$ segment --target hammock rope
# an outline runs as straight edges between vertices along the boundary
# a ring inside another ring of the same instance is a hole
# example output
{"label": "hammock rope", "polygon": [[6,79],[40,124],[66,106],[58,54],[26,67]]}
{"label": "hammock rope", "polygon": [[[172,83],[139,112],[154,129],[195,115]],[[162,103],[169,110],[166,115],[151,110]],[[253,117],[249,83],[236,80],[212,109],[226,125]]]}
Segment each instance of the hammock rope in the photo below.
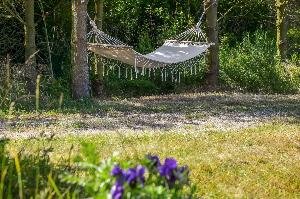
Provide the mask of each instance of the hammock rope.
{"label": "hammock rope", "polygon": [[134,68],[144,68],[165,67],[171,64],[175,64],[183,62],[198,56],[206,52],[206,51],[212,44],[206,42],[204,35],[199,27],[199,23],[195,26],[180,34],[169,40],[166,40],[164,44],[160,47],[151,53],[144,55],[137,52],[133,49],[133,47],[126,44],[118,39],[111,36],[98,29],[95,22],[88,16],[92,29],[90,33],[88,33],[88,41],[89,39],[88,48],[89,50],[99,55],[110,59],[114,59],[125,63],[134,66]]}
{"label": "hammock rope", "polygon": [[[133,49],[133,47],[110,35],[101,30],[99,30],[94,20],[87,14],[92,30],[87,34],[88,44],[88,50],[109,60],[116,60],[134,67],[134,73],[131,67],[129,72],[127,66],[126,68],[124,78],[137,79],[140,73],[143,76],[147,76],[147,68],[148,70],[148,77],[151,78],[151,76],[155,77],[157,73],[157,69],[159,69],[158,73],[161,75],[161,81],[167,82],[169,78],[173,82],[180,83],[182,79],[181,74],[184,77],[189,75],[197,74],[197,67],[199,67],[199,57],[204,54],[213,43],[208,43],[205,36],[200,27],[201,26],[201,22],[206,11],[205,10],[197,24],[193,27],[168,40],[167,39],[163,45],[151,53],[144,55],[137,52]],[[115,66],[111,65],[112,69],[107,68],[104,63],[103,64],[103,76],[105,73],[105,67],[107,69],[106,74],[107,76],[110,70],[114,71]],[[121,69],[120,65],[117,65],[118,78],[121,78]],[[186,72],[186,68],[190,68],[190,73]],[[102,62],[105,62],[103,58]]]}

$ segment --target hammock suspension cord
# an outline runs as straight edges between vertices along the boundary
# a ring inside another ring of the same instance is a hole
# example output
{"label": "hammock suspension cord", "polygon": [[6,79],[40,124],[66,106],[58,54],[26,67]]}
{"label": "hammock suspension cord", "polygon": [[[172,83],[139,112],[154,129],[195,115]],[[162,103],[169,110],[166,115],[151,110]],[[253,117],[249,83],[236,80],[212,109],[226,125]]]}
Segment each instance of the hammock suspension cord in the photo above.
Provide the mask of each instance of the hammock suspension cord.
{"label": "hammock suspension cord", "polygon": [[[92,30],[87,34],[88,44],[88,50],[101,56],[109,59],[100,59],[103,63],[103,75],[108,75],[110,71],[115,72],[115,66],[109,60],[116,60],[120,63],[117,64],[118,78],[122,78],[122,70],[120,66],[125,66],[125,79],[130,78],[132,81],[135,72],[135,79],[139,78],[139,74],[143,76],[148,76],[148,78],[155,77],[157,74],[157,68],[162,80],[164,83],[169,79],[175,83],[180,83],[182,79],[181,74],[184,77],[188,76],[197,75],[197,69],[199,72],[199,57],[206,52],[209,47],[215,44],[208,43],[205,36],[200,27],[203,18],[208,8],[203,13],[195,26],[170,39],[165,41],[164,45],[159,48],[155,51],[146,55],[143,55],[133,50],[133,48],[120,40],[111,36],[103,31],[98,29],[95,21],[91,19],[89,15],[87,14]],[[128,66],[121,64],[124,63],[134,66],[134,73],[131,67],[128,73]],[[189,75],[186,70],[189,66],[190,70]],[[106,63],[112,67],[105,67]]]}

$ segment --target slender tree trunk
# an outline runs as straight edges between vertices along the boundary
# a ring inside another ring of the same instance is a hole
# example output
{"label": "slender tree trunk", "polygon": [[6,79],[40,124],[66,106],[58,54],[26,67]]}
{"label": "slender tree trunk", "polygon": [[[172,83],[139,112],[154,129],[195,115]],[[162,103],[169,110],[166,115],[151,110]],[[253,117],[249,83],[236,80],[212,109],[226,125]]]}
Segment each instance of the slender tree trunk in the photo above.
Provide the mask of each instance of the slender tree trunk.
{"label": "slender tree trunk", "polygon": [[37,51],[36,52],[35,33],[34,12],[34,0],[24,0],[25,14],[25,22],[24,26],[25,36],[25,61],[27,69],[27,86],[30,93],[34,93],[35,91],[36,68],[36,57],[35,55]]}
{"label": "slender tree trunk", "polygon": [[283,61],[286,59],[287,51],[287,34],[288,30],[287,15],[287,8],[288,0],[276,0],[276,8],[277,18],[276,22],[277,34],[277,40],[276,44],[277,48],[277,56],[281,59],[279,60]]}
{"label": "slender tree trunk", "polygon": [[97,26],[101,31],[103,27],[103,23],[104,9],[104,0],[95,0],[95,21]]}
{"label": "slender tree trunk", "polygon": [[87,25],[86,26],[87,20],[87,6],[88,0],[72,0],[72,16],[73,14],[72,23],[73,24],[72,31],[72,39],[71,44],[72,48],[71,52],[72,64],[73,69],[72,72],[72,86],[73,98],[78,99],[89,97],[89,71],[87,59],[87,41],[86,37]]}
{"label": "slender tree trunk", "polygon": [[217,0],[204,0],[204,5],[206,12],[207,31],[208,41],[210,43],[215,43],[209,49],[207,56],[207,65],[206,84],[207,88],[211,89],[215,89],[216,88],[218,84],[219,70],[219,49],[218,34],[217,13]]}
{"label": "slender tree trunk", "polygon": [[[94,57],[94,62],[93,71],[95,74],[96,79],[94,79],[92,87],[93,87],[93,94],[100,97],[103,92],[103,76],[104,66],[102,60],[103,59],[95,54]],[[103,29],[103,25],[104,7],[104,0],[94,0],[95,12],[95,17],[94,19],[98,28],[98,29],[102,30]]]}

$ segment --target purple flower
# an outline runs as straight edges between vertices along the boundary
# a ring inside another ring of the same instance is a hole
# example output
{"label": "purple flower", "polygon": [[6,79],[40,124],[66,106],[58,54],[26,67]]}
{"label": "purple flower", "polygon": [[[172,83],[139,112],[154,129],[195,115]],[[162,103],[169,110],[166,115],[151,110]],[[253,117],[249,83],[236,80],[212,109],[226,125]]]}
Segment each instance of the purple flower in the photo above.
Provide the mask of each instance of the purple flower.
{"label": "purple flower", "polygon": [[176,160],[171,158],[167,158],[162,166],[159,167],[159,172],[161,176],[165,177],[169,186],[172,187],[175,183],[176,179],[177,180],[176,176],[176,172],[178,168],[177,167],[177,162]]}
{"label": "purple flower", "polygon": [[143,182],[145,182],[145,178],[144,176],[145,172],[145,168],[142,166],[141,165],[137,166],[138,167],[128,169],[128,171],[126,173],[125,178],[127,182],[130,186],[135,186],[137,182],[145,183]]}
{"label": "purple flower", "polygon": [[170,176],[177,167],[177,162],[176,160],[171,158],[166,158],[168,159],[165,159],[164,165],[160,166],[159,168],[159,172],[161,176]]}
{"label": "purple flower", "polygon": [[124,187],[118,182],[117,181],[113,187],[112,186],[111,193],[111,198],[114,199],[122,199],[123,197],[124,191]]}
{"label": "purple flower", "polygon": [[161,165],[159,158],[160,157],[153,155],[155,156],[149,155],[147,157],[151,162],[154,167],[162,166]]}
{"label": "purple flower", "polygon": [[111,172],[111,175],[115,177],[119,177],[123,175],[124,172],[123,171],[119,166],[120,165],[116,165],[116,167],[115,165]]}
{"label": "purple flower", "polygon": [[131,185],[136,183],[137,179],[137,177],[136,172],[134,168],[130,168],[126,173],[126,179],[127,183]]}
{"label": "purple flower", "polygon": [[145,168],[143,166],[139,165],[136,167],[136,169],[138,178],[144,183],[145,179],[144,175],[145,173]]}
{"label": "purple flower", "polygon": [[112,176],[116,177],[118,183],[123,184],[125,181],[126,175],[125,171],[121,169],[117,164],[112,170],[111,173]]}
{"label": "purple flower", "polygon": [[175,159],[171,158],[167,158],[166,160],[165,158],[165,163],[163,164],[171,169],[173,169],[177,168],[177,161]]}

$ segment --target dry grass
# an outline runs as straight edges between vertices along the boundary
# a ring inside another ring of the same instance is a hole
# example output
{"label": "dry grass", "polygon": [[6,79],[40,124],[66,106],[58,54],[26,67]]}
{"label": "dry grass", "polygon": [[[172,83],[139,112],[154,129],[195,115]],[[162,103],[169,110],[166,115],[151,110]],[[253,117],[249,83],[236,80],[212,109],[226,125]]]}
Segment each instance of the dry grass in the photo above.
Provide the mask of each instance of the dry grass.
{"label": "dry grass", "polygon": [[[174,157],[179,160],[180,164],[187,164],[191,169],[192,181],[197,184],[199,196],[206,198],[300,198],[300,99],[299,95],[286,96],[282,95],[256,95],[234,94],[209,94],[175,95],[124,100],[116,100],[96,101],[86,106],[73,109],[66,107],[64,113],[20,114],[0,120],[0,129],[3,137],[14,138],[7,143],[6,147],[9,152],[21,150],[25,153],[35,153],[38,149],[51,147],[51,161],[56,164],[61,162],[66,163],[71,152],[72,158],[78,153],[82,142],[92,143],[96,145],[100,158],[105,159],[117,151],[121,159],[139,159],[149,152],[164,157]],[[54,136],[51,139],[37,139],[42,135]],[[19,140],[15,138],[27,138]]]}
{"label": "dry grass", "polygon": [[138,134],[133,131],[125,133],[121,132],[100,135],[67,137],[50,141],[44,140],[27,140],[11,142],[7,146],[10,150],[23,148],[24,152],[32,153],[34,149],[49,146],[53,146],[53,151],[51,157],[54,162],[67,160],[70,148],[73,146],[72,154],[75,155],[79,151],[80,143],[84,142],[96,144],[100,158],[106,158],[117,152],[122,159],[137,159],[141,158],[148,153],[158,154],[162,157],[175,157],[182,164],[186,164],[190,166],[192,173],[192,181],[197,184],[199,195],[204,197],[229,198],[235,197],[240,198],[295,198],[300,197],[300,125],[298,122],[290,123],[275,123],[262,125],[258,127],[240,130],[225,132],[210,131],[204,132],[191,129],[187,130],[179,129],[176,131],[148,131]]}
{"label": "dry grass", "polygon": [[261,124],[276,121],[281,121],[300,120],[300,95],[260,95],[233,93],[203,93],[201,94],[189,94],[158,96],[128,99],[121,100],[117,99],[105,100],[95,100],[87,103],[71,104],[66,104],[63,113],[57,112],[44,112],[40,114],[26,113],[17,113],[10,117],[0,120],[0,131],[2,131],[0,136],[13,139],[20,138],[40,137],[40,134],[54,134],[60,137],[66,135],[72,135],[112,133],[116,131],[152,131],[184,129],[192,128],[198,131],[224,131],[240,129],[251,127]]}

